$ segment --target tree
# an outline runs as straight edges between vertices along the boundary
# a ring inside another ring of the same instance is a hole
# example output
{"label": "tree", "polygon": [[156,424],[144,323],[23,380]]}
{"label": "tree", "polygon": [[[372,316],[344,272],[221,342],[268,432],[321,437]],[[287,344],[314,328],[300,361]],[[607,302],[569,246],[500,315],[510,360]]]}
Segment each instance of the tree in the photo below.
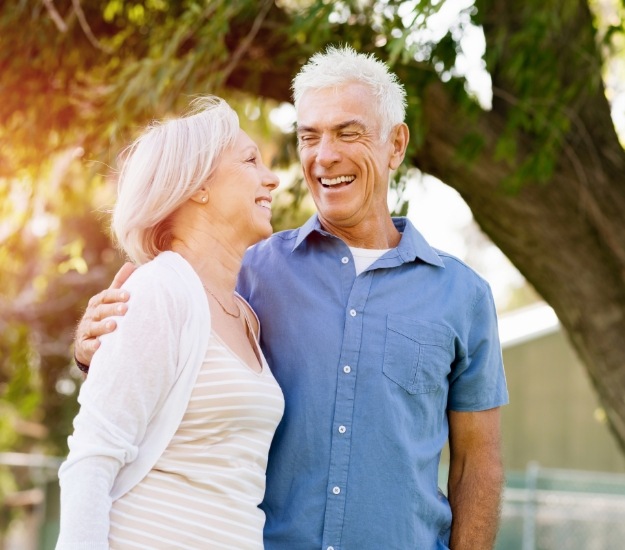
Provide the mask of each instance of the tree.
{"label": "tree", "polygon": [[[5,46],[0,50],[2,100],[0,107],[0,176],[14,185],[28,177],[35,190],[41,186],[51,157],[80,146],[84,160],[109,159],[111,149],[129,138],[138,124],[181,108],[192,94],[215,91],[244,107],[252,100],[262,111],[289,99],[290,79],[309,55],[330,43],[345,42],[389,61],[405,84],[410,98],[408,118],[413,138],[406,164],[435,176],[458,190],[472,209],[476,221],[555,310],[596,387],[616,437],[625,446],[625,347],[625,221],[625,153],[615,130],[604,84],[605,60],[623,45],[623,2],[613,5],[618,17],[610,27],[597,18],[599,5],[580,0],[479,0],[462,2],[456,22],[443,37],[428,38],[428,23],[451,5],[451,1],[346,0],[340,3],[317,0],[247,1],[89,0],[45,1],[0,8],[0,35]],[[481,107],[456,67],[463,50],[462,34],[470,25],[483,29],[486,42],[485,64],[492,81],[492,107]],[[84,182],[94,182],[94,170],[83,171]]]}
{"label": "tree", "polygon": [[[439,83],[426,90],[424,113],[427,130],[424,144],[413,157],[414,163],[457,189],[470,206],[477,222],[546,300],[553,307],[594,383],[613,429],[622,446],[625,439],[625,353],[621,344],[625,328],[625,184],[625,152],[616,134],[602,80],[603,61],[593,18],[586,2],[477,2],[487,41],[487,63],[493,82],[493,109],[468,116]],[[483,145],[469,163],[460,161],[457,153],[465,140],[475,140],[477,135]],[[512,146],[506,151],[501,150],[510,139]]]}

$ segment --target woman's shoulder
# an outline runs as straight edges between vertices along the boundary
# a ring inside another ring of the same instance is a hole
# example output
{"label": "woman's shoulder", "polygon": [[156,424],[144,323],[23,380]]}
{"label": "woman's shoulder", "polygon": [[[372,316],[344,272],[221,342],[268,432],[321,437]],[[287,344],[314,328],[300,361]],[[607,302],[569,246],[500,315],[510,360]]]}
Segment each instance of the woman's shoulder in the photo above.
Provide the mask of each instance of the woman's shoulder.
{"label": "woman's shoulder", "polygon": [[177,253],[167,251],[161,253],[152,260],[138,267],[123,285],[135,299],[147,300],[151,302],[163,300],[171,304],[183,302],[193,303],[200,297],[204,295],[199,278],[188,262]]}
{"label": "woman's shoulder", "polygon": [[128,285],[140,286],[147,285],[159,286],[165,288],[169,288],[173,290],[180,289],[185,289],[185,283],[187,284],[195,279],[199,280],[193,269],[190,265],[183,257],[176,253],[169,251],[161,252],[161,253],[152,260],[141,265],[134,271],[127,281]]}

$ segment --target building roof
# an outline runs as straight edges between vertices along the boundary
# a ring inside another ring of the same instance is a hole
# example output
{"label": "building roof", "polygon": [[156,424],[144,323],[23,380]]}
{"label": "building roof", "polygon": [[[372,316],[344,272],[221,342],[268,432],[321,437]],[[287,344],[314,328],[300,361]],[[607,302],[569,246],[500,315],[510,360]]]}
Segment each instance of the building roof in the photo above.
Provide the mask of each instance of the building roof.
{"label": "building roof", "polygon": [[553,309],[544,302],[534,304],[499,315],[499,332],[502,348],[514,346],[550,333],[556,332],[560,327],[559,321]]}

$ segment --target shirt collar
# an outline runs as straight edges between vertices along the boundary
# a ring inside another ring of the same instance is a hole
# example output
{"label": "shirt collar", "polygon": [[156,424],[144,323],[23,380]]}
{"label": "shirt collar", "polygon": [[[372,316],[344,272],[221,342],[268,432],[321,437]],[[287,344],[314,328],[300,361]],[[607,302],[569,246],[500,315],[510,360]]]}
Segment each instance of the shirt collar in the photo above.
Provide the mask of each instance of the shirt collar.
{"label": "shirt collar", "polygon": [[[404,263],[418,259],[435,266],[444,267],[444,264],[437,252],[427,242],[421,234],[407,218],[403,217],[394,217],[393,222],[398,231],[403,234],[398,246],[394,249]],[[300,228],[292,250],[296,250],[307,237],[313,232],[317,232],[323,235],[328,235],[330,234],[321,227],[317,214],[313,214]]]}

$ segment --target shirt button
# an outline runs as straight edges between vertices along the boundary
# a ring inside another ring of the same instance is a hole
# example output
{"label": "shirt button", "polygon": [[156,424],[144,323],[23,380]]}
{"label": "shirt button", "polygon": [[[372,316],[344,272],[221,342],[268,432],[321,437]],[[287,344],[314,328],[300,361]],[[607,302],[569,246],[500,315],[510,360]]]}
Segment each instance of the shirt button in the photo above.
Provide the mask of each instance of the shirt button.
{"label": "shirt button", "polygon": [[339,433],[344,434],[346,431],[346,427],[342,425],[338,428]]}
{"label": "shirt button", "polygon": [[332,546],[328,546],[326,550],[334,550],[334,547]]}
{"label": "shirt button", "polygon": [[343,264],[347,264],[349,262],[349,258],[347,257],[343,257],[341,260],[341,261]]}
{"label": "shirt button", "polygon": [[336,495],[340,494],[341,490],[340,487],[336,486],[334,488],[333,486],[332,492]]}
{"label": "shirt button", "polygon": [[357,313],[356,310],[352,309],[351,308],[350,312],[349,312],[352,317],[355,317]]}
{"label": "shirt button", "polygon": [[348,365],[344,366],[343,369],[344,373],[349,374],[351,371],[351,367]]}

